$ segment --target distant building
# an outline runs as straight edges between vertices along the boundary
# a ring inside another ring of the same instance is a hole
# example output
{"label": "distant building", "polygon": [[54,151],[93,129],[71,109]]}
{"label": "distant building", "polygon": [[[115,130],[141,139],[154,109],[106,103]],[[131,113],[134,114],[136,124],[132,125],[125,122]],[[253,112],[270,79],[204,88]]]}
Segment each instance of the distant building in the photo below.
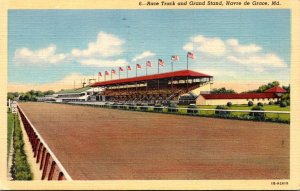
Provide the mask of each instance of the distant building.
{"label": "distant building", "polygon": [[48,102],[46,101],[50,102],[53,101],[51,102],[55,102],[57,100],[55,99],[57,96],[57,94],[52,94],[54,95],[48,95],[41,97],[37,97],[37,101],[40,102]]}
{"label": "distant building", "polygon": [[271,101],[275,102],[280,100],[280,96],[286,92],[283,88],[279,87],[274,87],[269,89],[262,93],[251,93],[231,94],[215,94],[203,93],[198,96],[196,100],[196,105],[226,105],[229,101],[233,104],[246,104],[250,101],[252,101],[255,105],[259,102],[266,104],[267,104]]}
{"label": "distant building", "polygon": [[52,95],[48,95],[41,97],[37,97],[37,101],[42,102],[73,102],[92,101],[96,101],[97,96],[102,93],[102,88],[93,87],[87,86],[88,87],[78,88],[76,89],[62,90]]}

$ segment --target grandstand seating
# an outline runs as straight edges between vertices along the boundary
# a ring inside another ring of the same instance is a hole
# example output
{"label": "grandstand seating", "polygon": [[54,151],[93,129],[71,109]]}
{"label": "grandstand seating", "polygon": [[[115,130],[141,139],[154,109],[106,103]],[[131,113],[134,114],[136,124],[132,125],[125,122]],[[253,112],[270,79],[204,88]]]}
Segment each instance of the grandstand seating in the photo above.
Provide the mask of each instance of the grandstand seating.
{"label": "grandstand seating", "polygon": [[201,86],[211,82],[212,76],[188,70],[180,71],[162,74],[158,74],[154,75],[132,78],[116,80],[100,82],[94,84],[91,86],[105,88],[105,91],[101,92],[101,96],[105,96],[105,101],[111,102],[115,102],[129,104],[135,103],[162,104],[166,104],[172,101],[178,100],[179,96],[189,92]]}

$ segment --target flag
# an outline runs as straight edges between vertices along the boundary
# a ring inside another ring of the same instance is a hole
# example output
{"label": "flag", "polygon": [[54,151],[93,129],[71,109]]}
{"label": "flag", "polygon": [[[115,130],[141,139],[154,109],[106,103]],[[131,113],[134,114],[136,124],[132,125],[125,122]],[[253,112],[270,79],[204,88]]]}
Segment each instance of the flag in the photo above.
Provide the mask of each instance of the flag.
{"label": "flag", "polygon": [[123,71],[125,70],[121,67],[119,67],[119,71]]}
{"label": "flag", "polygon": [[113,68],[111,71],[112,74],[116,74],[116,72]]}
{"label": "flag", "polygon": [[172,61],[178,61],[179,60],[179,56],[177,55],[173,55],[171,58]]}
{"label": "flag", "polygon": [[132,70],[131,67],[132,66],[127,66],[127,70]]}
{"label": "flag", "polygon": [[102,77],[102,73],[100,72],[99,71],[98,76]]}
{"label": "flag", "polygon": [[162,66],[164,66],[164,61],[162,59],[158,59],[158,64]]}
{"label": "flag", "polygon": [[147,61],[146,64],[147,67],[152,67],[152,65],[151,61]]}
{"label": "flag", "polygon": [[105,75],[109,75],[109,71],[105,71]]}
{"label": "flag", "polygon": [[194,54],[192,52],[188,52],[187,55],[188,58],[194,59]]}
{"label": "flag", "polygon": [[136,66],[139,70],[140,69],[143,67],[139,64],[136,64]]}

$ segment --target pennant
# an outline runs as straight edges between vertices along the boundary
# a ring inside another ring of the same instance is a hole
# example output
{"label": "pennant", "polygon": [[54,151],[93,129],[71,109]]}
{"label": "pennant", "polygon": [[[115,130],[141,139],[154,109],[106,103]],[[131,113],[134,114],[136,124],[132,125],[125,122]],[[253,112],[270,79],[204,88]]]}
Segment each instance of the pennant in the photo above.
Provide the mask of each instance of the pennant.
{"label": "pennant", "polygon": [[172,61],[178,61],[179,60],[179,56],[177,55],[173,55],[171,58]]}
{"label": "pennant", "polygon": [[100,71],[98,74],[99,77],[102,77],[102,73]]}
{"label": "pennant", "polygon": [[116,74],[116,72],[113,68],[111,71],[112,74]]}
{"label": "pennant", "polygon": [[142,69],[142,66],[140,64],[136,64],[137,69]]}
{"label": "pennant", "polygon": [[188,58],[194,59],[195,57],[193,53],[192,52],[188,52],[187,55]]}
{"label": "pennant", "polygon": [[105,71],[105,75],[109,75],[109,71]]}
{"label": "pennant", "polygon": [[119,71],[121,71],[121,72],[125,70],[121,67],[119,67]]}
{"label": "pennant", "polygon": [[158,63],[160,66],[164,66],[164,61],[162,59],[158,59]]}
{"label": "pennant", "polygon": [[152,65],[151,61],[147,61],[146,63],[146,67],[152,67]]}
{"label": "pennant", "polygon": [[127,66],[127,70],[132,70],[131,66]]}

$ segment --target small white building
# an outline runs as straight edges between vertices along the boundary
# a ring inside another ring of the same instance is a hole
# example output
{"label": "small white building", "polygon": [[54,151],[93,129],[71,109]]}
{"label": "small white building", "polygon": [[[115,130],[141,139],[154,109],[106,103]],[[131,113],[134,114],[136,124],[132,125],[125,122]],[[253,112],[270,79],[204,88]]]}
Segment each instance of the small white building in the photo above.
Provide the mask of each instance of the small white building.
{"label": "small white building", "polygon": [[201,94],[197,97],[196,101],[196,105],[226,105],[229,101],[233,104],[248,104],[249,101],[252,101],[255,105],[259,102],[264,103],[262,104],[267,104],[271,101],[275,102],[280,100],[280,96],[287,92],[282,88],[278,87],[274,87],[269,89],[262,93],[251,93],[231,94]]}
{"label": "small white building", "polygon": [[63,90],[57,93],[56,100],[56,102],[77,102],[92,101],[96,101],[92,99],[94,98],[94,97],[101,92],[102,92],[102,89],[97,87],[93,87],[87,86],[88,87],[78,88],[80,89]]}

